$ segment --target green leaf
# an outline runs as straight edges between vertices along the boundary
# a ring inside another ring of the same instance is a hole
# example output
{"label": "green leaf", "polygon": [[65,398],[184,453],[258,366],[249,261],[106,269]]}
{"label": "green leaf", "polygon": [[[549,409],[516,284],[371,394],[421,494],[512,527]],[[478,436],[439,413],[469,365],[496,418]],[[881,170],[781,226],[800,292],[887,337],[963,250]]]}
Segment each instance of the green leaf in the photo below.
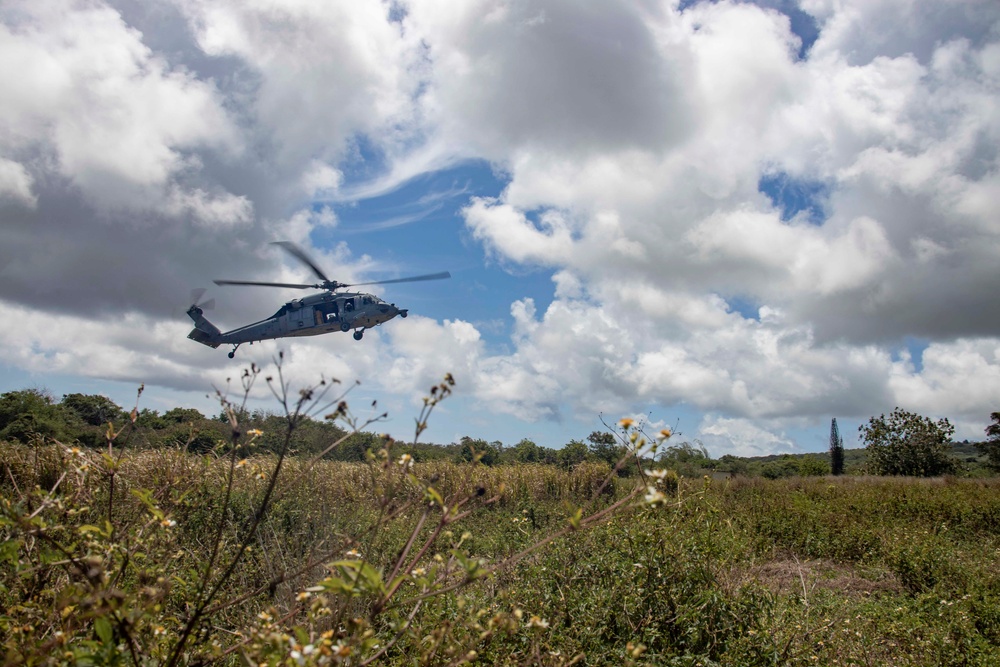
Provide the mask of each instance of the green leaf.
{"label": "green leaf", "polygon": [[443,498],[437,490],[430,486],[426,487],[426,497],[428,501],[432,504],[436,504],[443,507],[444,505]]}
{"label": "green leaf", "polygon": [[360,560],[343,560],[332,563],[328,567],[339,570],[340,576],[331,576],[318,583],[322,588],[330,592],[351,596],[357,596],[370,593],[384,594],[386,589],[380,572],[368,563]]}
{"label": "green leaf", "polygon": [[109,645],[113,642],[113,634],[110,622],[104,617],[97,617],[94,624],[95,630],[98,636],[104,644]]}
{"label": "green leaf", "polygon": [[8,540],[0,544],[0,562],[8,562],[15,565],[18,561],[18,556],[21,544],[20,540]]}
{"label": "green leaf", "polygon": [[573,514],[568,518],[568,522],[573,529],[579,529],[583,511],[582,508],[577,508]]}

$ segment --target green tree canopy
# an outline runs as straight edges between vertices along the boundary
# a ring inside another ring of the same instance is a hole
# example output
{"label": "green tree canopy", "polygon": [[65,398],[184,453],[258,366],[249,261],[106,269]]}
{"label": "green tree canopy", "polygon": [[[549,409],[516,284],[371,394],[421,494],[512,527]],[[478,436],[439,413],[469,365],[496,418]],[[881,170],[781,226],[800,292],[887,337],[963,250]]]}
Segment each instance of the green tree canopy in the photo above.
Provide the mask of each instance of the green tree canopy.
{"label": "green tree canopy", "polygon": [[94,426],[98,426],[117,421],[124,416],[124,410],[108,398],[100,395],[89,395],[77,393],[64,395],[61,403],[63,407],[86,423]]}
{"label": "green tree canopy", "polygon": [[167,411],[162,415],[162,419],[168,423],[199,423],[205,420],[205,416],[201,412],[196,409],[190,408],[174,408]]}
{"label": "green tree canopy", "polygon": [[54,417],[53,398],[45,391],[40,389],[32,388],[28,389],[6,392],[0,396],[0,431],[22,416],[30,414],[39,417]]}
{"label": "green tree canopy", "polygon": [[586,444],[579,440],[574,439],[565,445],[558,453],[559,464],[565,468],[569,468],[586,460],[589,456],[589,450]]}
{"label": "green tree canopy", "polygon": [[987,436],[987,440],[977,445],[979,451],[988,457],[987,465],[994,470],[1000,471],[1000,412],[993,412],[990,417],[993,423],[987,426],[985,430]]}
{"label": "green tree canopy", "polygon": [[613,466],[617,463],[623,454],[623,445],[613,433],[598,431],[593,431],[587,437],[587,441],[590,443],[589,448],[594,459],[604,461]]}
{"label": "green tree canopy", "polygon": [[18,440],[26,443],[36,436],[41,436],[59,438],[64,437],[65,423],[51,396],[44,390],[34,388],[8,392],[0,395],[0,439]]}
{"label": "green tree canopy", "polygon": [[884,414],[870,419],[868,423],[859,427],[862,439],[866,443],[868,467],[873,474],[928,477],[955,472],[956,462],[949,456],[950,442],[955,429],[946,418],[934,422],[929,418],[905,411],[897,407],[888,418]]}
{"label": "green tree canopy", "polygon": [[457,460],[468,462],[475,460],[478,456],[478,461],[484,465],[491,466],[497,463],[500,457],[500,451],[493,445],[482,439],[474,439],[468,436],[463,436],[460,442],[461,448],[458,453]]}
{"label": "green tree canopy", "polygon": [[522,463],[535,463],[543,461],[545,457],[543,449],[530,439],[524,438],[511,448],[507,452],[509,458],[514,461]]}

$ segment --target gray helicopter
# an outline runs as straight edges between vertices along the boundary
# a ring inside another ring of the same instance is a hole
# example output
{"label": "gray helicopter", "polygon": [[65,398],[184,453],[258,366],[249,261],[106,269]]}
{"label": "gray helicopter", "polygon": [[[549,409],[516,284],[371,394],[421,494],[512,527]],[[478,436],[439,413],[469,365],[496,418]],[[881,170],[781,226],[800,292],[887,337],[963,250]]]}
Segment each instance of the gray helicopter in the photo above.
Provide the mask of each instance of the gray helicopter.
{"label": "gray helicopter", "polygon": [[223,333],[204,316],[203,309],[210,307],[210,302],[199,304],[197,295],[187,313],[196,324],[187,338],[216,349],[221,345],[232,345],[233,349],[227,354],[232,359],[240,344],[287,337],[313,336],[336,331],[347,332],[354,329],[353,338],[360,341],[365,330],[379,325],[397,316],[407,317],[408,311],[368,293],[337,291],[344,288],[368,285],[424,281],[450,278],[450,273],[446,272],[394,279],[349,284],[330,280],[303,250],[289,242],[281,241],[275,243],[311,269],[321,282],[314,284],[283,283],[248,281],[214,280],[216,285],[245,285],[279,287],[298,289],[321,289],[325,292],[286,302],[272,317]]}

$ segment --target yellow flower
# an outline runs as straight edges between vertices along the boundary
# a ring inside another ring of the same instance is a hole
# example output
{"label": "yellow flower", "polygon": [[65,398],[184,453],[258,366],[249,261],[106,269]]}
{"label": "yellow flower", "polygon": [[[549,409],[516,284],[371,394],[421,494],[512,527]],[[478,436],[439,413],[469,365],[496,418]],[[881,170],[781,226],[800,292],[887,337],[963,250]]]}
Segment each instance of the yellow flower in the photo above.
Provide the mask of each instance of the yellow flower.
{"label": "yellow flower", "polygon": [[634,425],[635,421],[630,418],[623,418],[618,423],[621,428],[626,430],[630,428]]}
{"label": "yellow flower", "polygon": [[664,428],[658,434],[660,439],[663,440],[669,439],[672,435],[672,431],[668,428]]}
{"label": "yellow flower", "polygon": [[248,435],[256,437],[259,436],[263,435],[263,431],[259,429],[251,429],[247,431]]}

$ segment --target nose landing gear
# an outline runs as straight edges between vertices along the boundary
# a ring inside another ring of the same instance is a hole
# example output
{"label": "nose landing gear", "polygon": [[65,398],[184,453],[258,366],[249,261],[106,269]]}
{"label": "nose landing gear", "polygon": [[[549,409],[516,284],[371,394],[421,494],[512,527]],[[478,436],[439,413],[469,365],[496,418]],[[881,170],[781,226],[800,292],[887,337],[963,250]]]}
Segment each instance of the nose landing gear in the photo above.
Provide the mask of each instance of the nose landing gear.
{"label": "nose landing gear", "polygon": [[234,358],[236,350],[237,350],[240,345],[241,344],[234,344],[233,347],[232,351],[228,352],[228,356],[230,359]]}
{"label": "nose landing gear", "polygon": [[362,340],[363,336],[363,329],[358,329],[360,330],[356,330],[353,334],[353,338],[357,341],[358,341]]}

